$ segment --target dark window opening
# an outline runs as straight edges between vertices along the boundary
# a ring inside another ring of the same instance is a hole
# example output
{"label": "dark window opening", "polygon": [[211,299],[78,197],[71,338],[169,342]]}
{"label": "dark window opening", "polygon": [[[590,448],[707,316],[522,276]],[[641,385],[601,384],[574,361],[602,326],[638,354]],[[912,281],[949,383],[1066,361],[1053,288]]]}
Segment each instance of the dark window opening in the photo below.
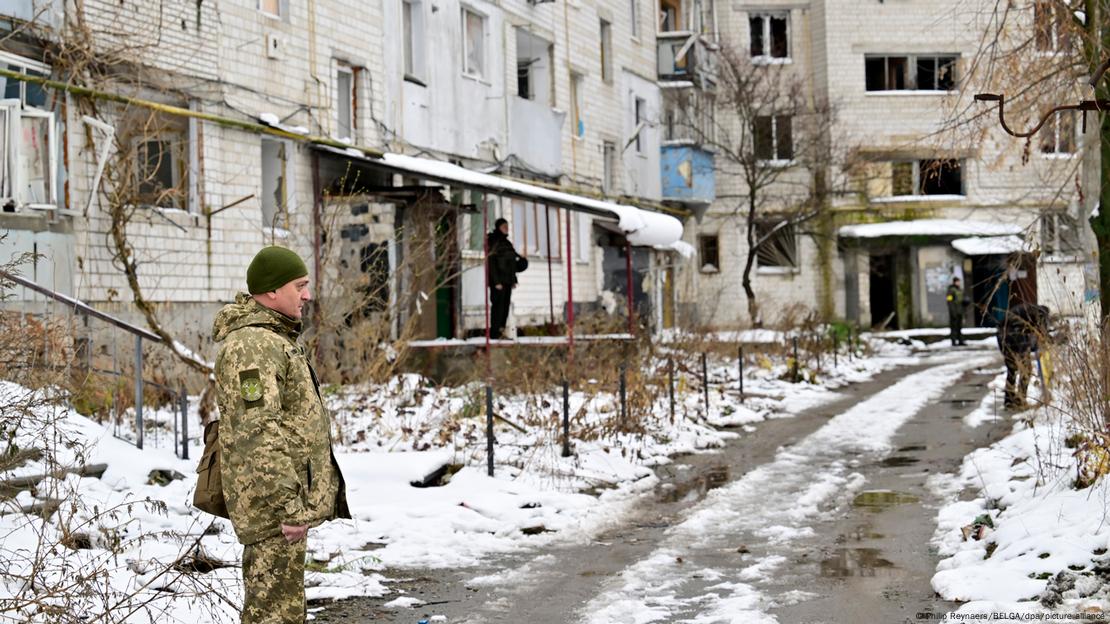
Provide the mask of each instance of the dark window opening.
{"label": "dark window opening", "polygon": [[963,194],[961,166],[959,160],[921,160],[920,165],[920,195],[959,195]]}
{"label": "dark window opening", "polygon": [[716,235],[704,235],[698,237],[698,248],[701,271],[706,272],[716,272],[720,270],[719,244],[719,237]]}
{"label": "dark window opening", "polygon": [[867,91],[912,90],[939,91],[949,91],[956,87],[956,55],[884,56],[865,56],[865,87]]}

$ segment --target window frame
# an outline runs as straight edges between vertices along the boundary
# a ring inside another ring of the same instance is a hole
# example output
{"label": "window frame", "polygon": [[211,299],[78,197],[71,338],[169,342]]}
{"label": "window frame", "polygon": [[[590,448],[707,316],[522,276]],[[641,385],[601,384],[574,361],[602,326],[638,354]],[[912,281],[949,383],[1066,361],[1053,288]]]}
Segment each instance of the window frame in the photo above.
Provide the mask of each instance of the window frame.
{"label": "window frame", "polygon": [[[279,227],[283,229],[288,229],[289,216],[294,214],[294,191],[293,160],[295,153],[293,141],[268,137],[261,137],[259,145],[260,151],[260,168],[262,175],[260,190],[260,205],[263,230],[268,230],[272,227]],[[280,186],[283,190],[283,205],[275,206],[273,214],[269,220],[266,219],[266,209],[265,175],[266,143],[277,144],[284,154],[284,158],[280,158],[282,173]],[[276,218],[277,214],[284,214],[285,218],[280,227]]]}
{"label": "window frame", "polygon": [[[756,158],[757,162],[765,166],[778,167],[792,166],[796,161],[795,156],[793,134],[793,115],[757,115],[753,124],[753,154]],[[771,141],[771,158],[762,158],[759,153],[760,147],[758,140],[759,134],[758,125],[762,119],[770,119],[769,137]],[[779,152],[781,139],[780,126],[783,119],[787,120],[790,140],[790,153],[788,158],[783,158]]]}
{"label": "window frame", "polygon": [[[1041,245],[1046,258],[1058,261],[1068,261],[1080,257],[1084,254],[1080,223],[1078,219],[1073,218],[1065,209],[1042,211],[1039,220]],[[1073,249],[1067,249],[1068,245],[1062,242],[1066,239],[1060,234],[1063,229],[1060,225],[1061,217],[1072,221],[1071,229],[1075,236]],[[1046,241],[1046,234],[1050,232],[1051,241]]]}
{"label": "window frame", "polygon": [[[1079,124],[1077,124],[1075,111],[1056,111],[1041,131],[1042,140],[1038,146],[1038,150],[1043,158],[1050,159],[1071,159],[1077,157],[1080,150],[1079,144],[1080,140]],[[1064,137],[1061,132],[1061,120],[1066,117],[1070,119],[1071,136],[1066,139],[1070,141],[1070,150],[1061,149],[1061,141]],[[1052,139],[1052,149],[1046,151],[1043,139],[1049,136],[1046,131],[1050,132]]]}
{"label": "window frame", "polygon": [[[783,11],[752,11],[748,13],[749,37],[748,52],[754,64],[787,64],[793,62],[792,53],[792,32],[791,15],[789,10]],[[771,28],[771,19],[782,19],[785,23],[785,52],[783,56],[775,56]],[[760,39],[761,53],[757,54],[753,53],[755,33],[753,26],[754,20],[760,20],[760,30],[759,35]]]}
{"label": "window frame", "polygon": [[[1046,56],[1053,56],[1067,53],[1072,45],[1072,39],[1070,33],[1066,32],[1066,23],[1061,20],[1057,12],[1061,8],[1055,5],[1049,0],[1033,0],[1033,46],[1036,54]],[[1041,16],[1046,9],[1049,17],[1043,19]],[[1065,20],[1071,16],[1068,12],[1064,12]],[[1047,47],[1043,47],[1042,43],[1048,43]],[[1042,37],[1047,34],[1047,40]]]}
{"label": "window frame", "polygon": [[[181,197],[181,202],[174,200],[173,205],[164,205],[145,201],[138,190],[136,193],[137,205],[143,207],[156,210],[179,210],[185,212],[189,211],[191,189],[189,159],[190,145],[187,128],[183,130],[163,130],[148,136],[135,137],[131,143],[137,166],[135,170],[136,184],[140,186],[146,170],[142,158],[141,145],[155,142],[170,146],[168,152],[170,159],[169,166],[172,188],[180,191],[180,195],[170,193],[169,198]],[[181,145],[175,149],[175,140]]]}
{"label": "window frame", "polygon": [[[944,198],[951,197],[966,197],[965,160],[958,158],[931,158],[927,159],[904,159],[890,161],[892,166],[891,175],[891,198],[922,198],[926,199],[936,197]],[[923,176],[922,169],[926,162],[956,162],[959,173],[960,192],[955,194],[949,193],[923,193],[926,180]],[[895,189],[895,167],[906,164],[912,165],[911,173],[913,194],[896,194]]]}
{"label": "window frame", "polygon": [[[720,233],[712,234],[698,234],[697,239],[698,269],[699,273],[714,274],[722,273],[720,247]],[[712,263],[708,262],[706,256],[706,244],[712,242],[712,247],[716,262]],[[706,266],[711,266],[711,269],[707,269]]]}
{"label": "window frame", "polygon": [[636,154],[640,155],[644,155],[644,138],[643,136],[647,120],[646,116],[647,100],[633,93],[633,131],[635,135],[633,139]]}
{"label": "window frame", "polygon": [[[487,54],[488,16],[467,4],[460,7],[461,14],[462,72],[464,77],[480,81],[487,81],[489,55]],[[479,39],[481,48],[477,62],[479,66],[476,72],[470,65],[470,48],[469,15],[477,18],[481,30]]]}
{"label": "window frame", "polygon": [[[766,234],[783,223],[787,224],[777,231],[756,250],[755,259],[755,266],[758,273],[795,273],[800,272],[799,251],[797,225],[784,218],[765,218],[756,220],[755,229],[757,240],[763,239]],[[785,249],[780,255],[788,264],[771,264],[765,263],[768,246],[774,245],[778,240],[788,240],[790,249]]]}
{"label": "window frame", "polygon": [[273,13],[267,10],[263,7],[267,0],[257,0],[256,4],[256,8],[258,12],[267,17],[272,19],[283,20],[287,18],[289,11],[288,0],[274,0],[277,6],[278,13]]}
{"label": "window frame", "polygon": [[[864,92],[869,95],[895,93],[950,94],[959,89],[960,76],[957,68],[962,54],[956,53],[929,53],[917,54],[905,53],[874,54],[868,53],[864,55]],[[951,73],[948,79],[951,85],[948,89],[932,88],[919,88],[920,63],[923,59],[934,61],[933,79],[934,85],[939,83],[940,69],[944,61]],[[883,60],[883,88],[874,89],[870,87],[868,68],[869,62]],[[891,74],[890,59],[905,59],[905,69],[902,77],[903,85],[899,88],[889,88]]]}
{"label": "window frame", "polygon": [[573,138],[579,140],[583,140],[585,135],[583,90],[585,75],[571,70],[570,75],[570,93],[571,101],[572,125],[571,129]]}
{"label": "window frame", "polygon": [[423,0],[402,0],[402,73],[405,80],[425,86],[426,73],[425,60],[425,36],[423,6]]}
{"label": "window frame", "polygon": [[[7,112],[5,122],[0,128],[5,137],[0,165],[5,173],[8,187],[5,191],[0,185],[0,206],[12,205],[17,213],[23,209],[53,211],[62,214],[74,214],[64,206],[59,179],[60,156],[59,115],[55,110],[27,104],[27,88],[30,83],[18,81],[19,98],[0,98],[0,106]],[[25,118],[45,119],[47,130],[46,140],[48,153],[45,191],[49,196],[49,202],[21,201],[22,183],[22,129]],[[5,52],[0,52],[0,64],[20,73],[49,77],[53,69],[46,64]],[[49,95],[44,105],[50,105]]]}
{"label": "window frame", "polygon": [[605,140],[602,143],[603,175],[602,176],[602,192],[610,195],[616,191],[617,169],[619,160],[617,156],[617,143],[613,141]]}
{"label": "window frame", "polygon": [[[512,221],[512,242],[522,255],[546,259],[558,260],[563,258],[562,246],[564,242],[562,229],[563,209],[539,202],[517,199],[511,199]],[[542,221],[544,229],[539,228]],[[550,247],[547,246],[550,239]]]}
{"label": "window frame", "polygon": [[[336,139],[354,141],[357,130],[357,69],[339,61],[336,70],[336,94],[335,98],[336,108]],[[345,74],[348,78],[347,93],[342,92],[342,78]],[[343,119],[343,102],[347,103],[347,118]],[[345,121],[347,126],[347,135],[341,133]]]}

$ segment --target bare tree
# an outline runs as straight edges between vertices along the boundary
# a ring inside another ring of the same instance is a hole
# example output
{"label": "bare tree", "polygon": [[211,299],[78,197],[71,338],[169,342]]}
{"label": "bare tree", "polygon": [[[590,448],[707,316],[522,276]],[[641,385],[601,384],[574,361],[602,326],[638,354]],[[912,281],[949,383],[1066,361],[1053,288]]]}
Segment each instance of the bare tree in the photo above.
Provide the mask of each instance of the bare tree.
{"label": "bare tree", "polygon": [[[829,104],[815,98],[795,68],[781,64],[753,64],[747,54],[726,47],[720,51],[715,103],[688,101],[698,96],[689,91],[672,91],[670,109],[678,112],[676,122],[686,136],[716,152],[717,187],[730,190],[715,196],[733,208],[731,214],[740,217],[747,249],[741,280],[751,322],[758,326],[764,322],[752,281],[753,270],[760,259],[779,265],[792,266],[797,260],[791,238],[796,228],[821,216],[827,205],[829,171],[834,159],[829,141],[834,112]],[[674,130],[668,125],[666,132],[673,135]]]}

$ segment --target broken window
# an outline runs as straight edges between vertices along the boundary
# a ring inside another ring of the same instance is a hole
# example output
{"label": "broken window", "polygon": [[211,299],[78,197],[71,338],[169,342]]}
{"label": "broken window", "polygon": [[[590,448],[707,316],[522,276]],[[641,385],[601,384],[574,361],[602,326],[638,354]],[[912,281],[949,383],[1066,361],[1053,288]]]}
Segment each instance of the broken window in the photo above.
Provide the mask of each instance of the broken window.
{"label": "broken window", "polygon": [[554,105],[552,83],[551,85],[553,48],[551,43],[530,33],[523,28],[517,27],[516,32],[517,95],[522,98],[544,103],[550,105]]}
{"label": "broken window", "polygon": [[893,196],[963,195],[962,174],[962,164],[960,160],[950,159],[926,159],[913,161],[898,161],[891,163],[891,188]]}
{"label": "broken window", "polygon": [[[0,77],[0,90],[3,94],[0,104],[0,195],[0,210],[12,212],[24,207],[37,209],[52,210],[59,207],[58,181],[60,164],[59,140],[60,130],[58,117],[52,109],[53,99],[42,86],[33,83]],[[10,71],[33,76],[49,76],[49,69],[36,62],[5,54],[3,65]]]}
{"label": "broken window", "polygon": [[661,0],[660,5],[660,9],[659,32],[666,32],[680,31],[682,29],[681,22],[681,2],[678,0]]}
{"label": "broken window", "polygon": [[276,227],[284,229],[288,228],[289,188],[289,155],[292,145],[285,141],[263,138],[261,142],[261,192],[262,223],[264,230]]}
{"label": "broken window", "polygon": [[613,78],[613,67],[612,28],[610,22],[602,19],[600,22],[600,47],[601,77],[604,82],[611,82]]}
{"label": "broken window", "polygon": [[606,140],[603,144],[603,178],[602,182],[603,192],[608,193],[613,193],[616,189],[617,149],[615,143]]}
{"label": "broken window", "polygon": [[949,91],[956,87],[956,69],[957,55],[867,55],[865,59],[865,87],[867,91],[915,90],[937,91]]}
{"label": "broken window", "polygon": [[1041,214],[1040,218],[1042,246],[1045,253],[1051,255],[1079,255],[1083,253],[1081,232],[1079,221],[1071,215],[1064,211],[1054,211]]}
{"label": "broken window", "polygon": [[485,17],[471,9],[463,7],[462,11],[463,19],[463,70],[465,75],[480,78],[485,78]]}
{"label": "broken window", "polygon": [[753,132],[755,156],[759,161],[788,162],[794,159],[792,132],[792,117],[787,115],[778,115],[776,116],[759,116],[755,117]]}
{"label": "broken window", "polygon": [[750,41],[750,51],[752,58],[756,60],[769,61],[776,59],[786,59],[790,57],[789,50],[789,14],[785,12],[777,12],[773,13],[757,13],[749,15]]}
{"label": "broken window", "polygon": [[136,198],[140,205],[163,208],[187,209],[187,173],[187,143],[185,135],[170,131],[166,131],[155,136],[141,139],[135,144],[136,156]]}
{"label": "broken window", "polygon": [[1070,10],[1065,6],[1061,6],[1053,0],[1035,0],[1034,4],[1035,46],[1037,51],[1044,53],[1054,53],[1066,51],[1070,48],[1071,41],[1070,32]]}
{"label": "broken window", "polygon": [[719,248],[719,239],[718,235],[699,235],[698,240],[699,264],[701,272],[717,272],[721,270]]}
{"label": "broken window", "polygon": [[344,65],[339,65],[337,72],[336,102],[337,120],[337,137],[341,139],[352,139],[355,125],[355,118],[354,114],[356,109],[355,73],[351,67]]}
{"label": "broken window", "polygon": [[1076,152],[1076,127],[1074,111],[1058,111],[1050,118],[1038,134],[1040,141],[1040,149],[1043,154],[1071,155]]}
{"label": "broken window", "polygon": [[635,150],[638,154],[643,152],[643,138],[646,122],[646,101],[642,98],[634,97],[633,121],[634,129],[634,140]]}
{"label": "broken window", "polygon": [[760,220],[755,223],[756,238],[758,246],[756,254],[757,267],[792,268],[797,268],[797,256],[795,226],[785,220]]}
{"label": "broken window", "polygon": [[424,74],[424,49],[423,6],[419,0],[403,0],[402,7],[404,73],[406,78],[419,82],[423,80]]}

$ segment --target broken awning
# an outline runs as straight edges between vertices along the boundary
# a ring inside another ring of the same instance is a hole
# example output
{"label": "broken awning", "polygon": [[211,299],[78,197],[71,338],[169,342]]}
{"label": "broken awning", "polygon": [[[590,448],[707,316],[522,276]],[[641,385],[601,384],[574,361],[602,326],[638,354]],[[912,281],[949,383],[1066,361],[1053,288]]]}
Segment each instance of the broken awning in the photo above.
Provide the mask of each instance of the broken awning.
{"label": "broken awning", "polygon": [[921,219],[906,221],[896,221],[842,226],[838,232],[840,237],[861,239],[902,236],[966,237],[1018,235],[1024,229],[1017,225],[983,221],[956,219]]}
{"label": "broken awning", "polygon": [[673,217],[629,206],[554,190],[499,176],[466,169],[447,162],[387,152],[380,158],[370,158],[355,150],[345,150],[324,146],[316,146],[320,150],[360,161],[372,167],[415,176],[453,186],[459,186],[564,208],[616,220],[621,231],[631,244],[639,246],[669,246],[682,238],[682,224]]}
{"label": "broken awning", "polygon": [[1014,235],[1007,236],[962,238],[951,241],[952,247],[964,254],[970,256],[995,255],[1007,255],[1028,250],[1025,242],[1021,237]]}

